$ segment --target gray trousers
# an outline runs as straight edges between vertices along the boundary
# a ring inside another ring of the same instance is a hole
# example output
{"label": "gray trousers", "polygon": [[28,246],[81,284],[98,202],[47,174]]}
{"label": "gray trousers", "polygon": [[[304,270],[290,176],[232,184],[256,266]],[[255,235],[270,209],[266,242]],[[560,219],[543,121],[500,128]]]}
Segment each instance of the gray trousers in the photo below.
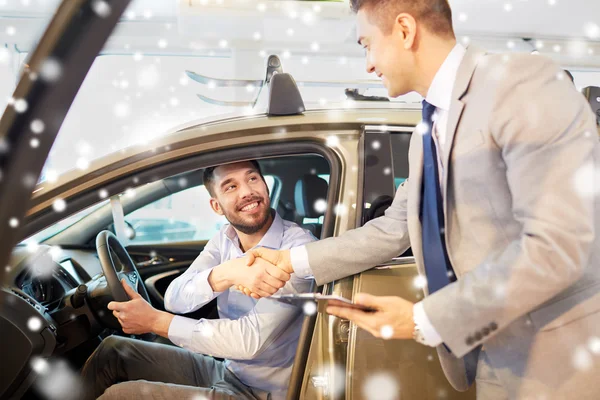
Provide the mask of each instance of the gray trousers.
{"label": "gray trousers", "polygon": [[85,387],[86,399],[95,399],[99,396],[102,400],[113,399],[212,399],[218,400],[233,399],[247,399],[258,400],[268,398],[268,394],[246,386],[232,373],[226,369],[224,363],[210,357],[188,351],[177,347],[114,336],[110,336],[105,339],[87,361],[82,370],[82,376]]}

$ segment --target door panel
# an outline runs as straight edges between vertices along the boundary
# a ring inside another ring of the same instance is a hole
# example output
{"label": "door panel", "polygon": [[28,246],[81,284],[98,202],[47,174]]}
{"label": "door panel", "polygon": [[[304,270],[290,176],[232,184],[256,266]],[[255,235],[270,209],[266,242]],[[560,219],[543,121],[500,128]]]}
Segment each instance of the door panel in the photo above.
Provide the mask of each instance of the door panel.
{"label": "door panel", "polygon": [[[376,338],[366,331],[352,325],[349,344],[348,369],[352,378],[347,381],[347,399],[364,399],[363,388],[376,373],[386,373],[393,377],[399,388],[400,399],[412,399],[435,400],[439,399],[460,400],[475,399],[475,387],[466,392],[456,392],[444,376],[435,348],[421,345],[412,340],[387,340]],[[413,302],[421,301],[424,294],[415,284],[415,279],[418,275],[413,258],[403,258],[381,269],[372,269],[361,274],[355,278],[355,293],[364,292],[380,296],[399,296]]]}

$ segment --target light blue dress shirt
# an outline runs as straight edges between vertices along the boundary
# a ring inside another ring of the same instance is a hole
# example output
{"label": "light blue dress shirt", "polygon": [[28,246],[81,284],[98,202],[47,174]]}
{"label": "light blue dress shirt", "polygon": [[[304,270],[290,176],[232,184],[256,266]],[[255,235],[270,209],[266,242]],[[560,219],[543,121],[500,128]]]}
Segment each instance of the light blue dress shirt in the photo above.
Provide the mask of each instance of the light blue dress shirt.
{"label": "light blue dress shirt", "polygon": [[[220,319],[214,320],[197,320],[175,315],[167,333],[172,342],[193,352],[224,358],[228,369],[248,386],[271,393],[273,399],[285,398],[300,332],[303,316],[301,308],[266,299],[255,300],[232,288],[222,292],[213,292],[208,280],[211,270],[222,263],[243,256],[236,231],[228,223],[209,242],[187,271],[171,283],[165,294],[165,309],[175,313],[187,313],[197,310],[216,297]],[[310,232],[291,222],[283,220],[276,213],[272,225],[257,246],[275,249],[289,249],[316,240]],[[277,294],[301,293],[309,290],[311,282],[294,275]]]}

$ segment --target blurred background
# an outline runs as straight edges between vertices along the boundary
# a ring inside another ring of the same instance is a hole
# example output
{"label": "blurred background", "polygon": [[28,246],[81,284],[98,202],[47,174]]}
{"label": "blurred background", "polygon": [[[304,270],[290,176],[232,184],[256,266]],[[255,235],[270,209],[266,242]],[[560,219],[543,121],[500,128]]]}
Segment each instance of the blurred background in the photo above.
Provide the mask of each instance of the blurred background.
{"label": "blurred background", "polygon": [[[255,108],[215,105],[199,99],[198,94],[224,102],[251,102],[258,96],[258,88],[251,85],[240,88],[216,88],[211,85],[202,85],[189,78],[184,71],[191,71],[209,78],[264,80],[266,59],[270,53],[279,55],[283,62],[284,71],[292,74],[297,81],[354,81],[377,78],[366,73],[363,50],[357,45],[353,16],[346,1],[210,0],[134,0],[102,52],[97,58],[78,94],[55,143],[41,178],[49,180],[70,169],[86,169],[91,160],[127,147],[150,142],[153,138],[173,132],[177,127],[191,122],[247,113],[265,112],[258,104]],[[493,52],[536,52],[551,57],[571,72],[579,89],[592,85],[600,86],[600,2],[584,0],[451,0],[458,39],[465,44],[474,44]],[[13,101],[11,95],[30,52],[59,4],[60,0],[0,0],[0,108]],[[308,109],[348,106],[343,88],[324,86],[300,89]],[[410,94],[392,101],[397,107],[419,106],[420,95]],[[367,95],[387,96],[382,86],[360,92]]]}

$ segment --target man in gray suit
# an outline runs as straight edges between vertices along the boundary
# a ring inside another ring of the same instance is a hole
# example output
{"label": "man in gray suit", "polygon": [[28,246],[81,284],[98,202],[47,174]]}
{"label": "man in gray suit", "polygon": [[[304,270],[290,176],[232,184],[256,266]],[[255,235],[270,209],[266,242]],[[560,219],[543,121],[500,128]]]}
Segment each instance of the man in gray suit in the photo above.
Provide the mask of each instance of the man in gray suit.
{"label": "man in gray suit", "polygon": [[424,97],[423,122],[412,136],[409,153],[410,172],[385,215],[343,235],[285,251],[258,249],[253,254],[301,277],[313,276],[319,285],[366,270],[403,252],[411,245],[420,274],[427,278],[426,298],[415,305],[399,297],[356,296],[355,300],[379,310],[372,314],[331,307],[328,312],[350,320],[377,336],[392,329],[394,339],[414,339],[425,345],[436,346],[447,378],[457,390],[465,390],[476,380],[479,399],[556,398],[600,399],[600,257],[597,167],[600,151],[594,117],[588,104],[557,65],[542,56],[517,54],[495,55],[457,44],[447,0],[350,0],[357,15],[359,44],[366,49],[367,71],[381,77],[392,98],[415,90]]}

